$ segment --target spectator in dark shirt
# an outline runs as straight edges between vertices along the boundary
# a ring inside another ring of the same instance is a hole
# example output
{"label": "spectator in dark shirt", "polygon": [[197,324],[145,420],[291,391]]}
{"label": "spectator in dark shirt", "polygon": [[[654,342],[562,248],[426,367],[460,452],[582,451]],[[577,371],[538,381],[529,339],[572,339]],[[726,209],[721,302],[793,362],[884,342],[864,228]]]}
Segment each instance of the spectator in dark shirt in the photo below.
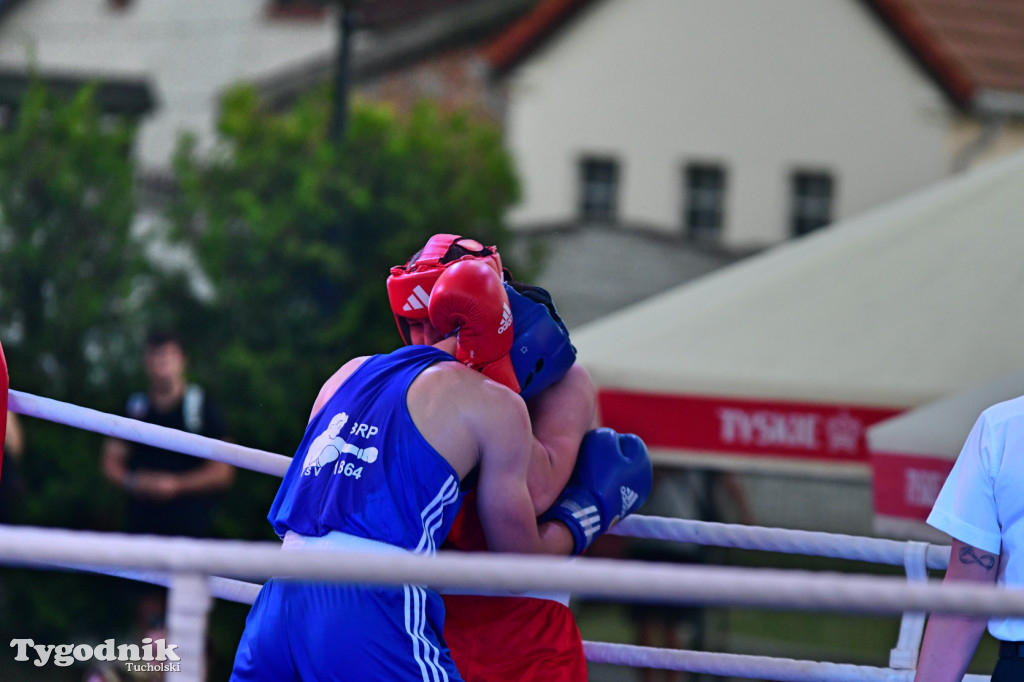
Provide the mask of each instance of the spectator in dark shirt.
{"label": "spectator in dark shirt", "polygon": [[[127,530],[132,533],[208,537],[213,535],[213,517],[218,495],[231,486],[234,478],[234,467],[224,463],[107,437],[102,449],[102,469],[105,477],[128,493]],[[144,364],[148,382],[147,391],[132,394],[127,401],[125,415],[145,422],[224,440],[225,428],[219,412],[201,387],[186,382],[187,359],[181,339],[173,332],[153,331],[145,339]],[[132,591],[136,592],[136,629],[142,632],[163,626],[166,610],[166,590],[160,587],[137,584]]]}
{"label": "spectator in dark shirt", "polygon": [[[127,530],[138,533],[208,537],[212,535],[212,518],[218,495],[232,484],[235,470],[228,464],[173,452],[143,444],[108,438],[103,445],[103,471],[107,478],[129,494]],[[145,368],[149,383],[147,391],[132,394],[127,401],[126,416],[150,423],[220,439],[225,437],[224,423],[216,407],[200,387],[186,382],[187,359],[180,339],[170,332],[153,332],[147,338],[144,356]]]}

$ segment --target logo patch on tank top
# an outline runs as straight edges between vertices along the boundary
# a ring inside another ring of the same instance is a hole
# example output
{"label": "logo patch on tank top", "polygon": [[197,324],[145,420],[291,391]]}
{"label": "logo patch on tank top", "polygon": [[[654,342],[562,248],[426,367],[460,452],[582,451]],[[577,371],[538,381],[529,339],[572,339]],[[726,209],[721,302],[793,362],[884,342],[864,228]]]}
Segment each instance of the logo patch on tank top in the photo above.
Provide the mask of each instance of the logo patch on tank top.
{"label": "logo patch on tank top", "polygon": [[345,411],[332,416],[327,428],[314,439],[307,450],[303,465],[303,476],[318,476],[322,469],[330,464],[337,462],[331,473],[338,473],[356,478],[360,477],[362,468],[356,464],[339,459],[346,455],[351,455],[357,460],[370,464],[376,462],[379,453],[376,447],[360,448],[343,440],[340,435],[349,418]]}

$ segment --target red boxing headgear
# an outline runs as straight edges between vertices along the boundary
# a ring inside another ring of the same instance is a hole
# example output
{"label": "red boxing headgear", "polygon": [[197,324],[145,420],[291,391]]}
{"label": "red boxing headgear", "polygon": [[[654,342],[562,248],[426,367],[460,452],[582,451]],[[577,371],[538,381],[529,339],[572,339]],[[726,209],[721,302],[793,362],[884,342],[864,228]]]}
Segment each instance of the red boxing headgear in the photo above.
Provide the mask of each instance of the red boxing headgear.
{"label": "red boxing headgear", "polygon": [[482,259],[493,267],[498,275],[502,276],[502,265],[496,246],[485,246],[475,240],[451,234],[436,234],[428,240],[427,244],[403,266],[392,267],[387,282],[389,302],[401,336],[406,346],[411,343],[407,319],[427,319],[430,293],[435,283],[442,273],[454,263],[469,259]]}

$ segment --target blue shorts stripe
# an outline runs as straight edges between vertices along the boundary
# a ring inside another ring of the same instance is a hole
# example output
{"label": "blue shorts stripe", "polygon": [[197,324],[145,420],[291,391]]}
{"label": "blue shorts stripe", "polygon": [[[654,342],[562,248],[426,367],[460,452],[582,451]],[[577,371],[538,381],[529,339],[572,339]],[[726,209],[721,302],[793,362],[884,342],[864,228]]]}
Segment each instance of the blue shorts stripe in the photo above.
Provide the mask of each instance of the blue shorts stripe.
{"label": "blue shorts stripe", "polygon": [[424,682],[448,682],[449,678],[445,669],[440,663],[439,659],[440,651],[425,634],[426,616],[426,591],[419,587],[404,585],[406,604],[405,603],[406,629],[411,639],[414,658],[419,666]]}

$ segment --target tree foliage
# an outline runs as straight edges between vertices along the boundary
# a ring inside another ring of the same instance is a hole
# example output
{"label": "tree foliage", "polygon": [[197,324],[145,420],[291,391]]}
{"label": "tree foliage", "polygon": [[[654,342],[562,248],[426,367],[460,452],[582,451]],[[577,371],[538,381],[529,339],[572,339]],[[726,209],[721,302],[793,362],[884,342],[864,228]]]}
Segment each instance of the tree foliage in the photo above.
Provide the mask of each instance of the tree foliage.
{"label": "tree foliage", "polygon": [[[84,88],[68,101],[55,97],[39,82],[33,82],[24,96],[12,126],[0,133],[0,333],[10,370],[11,388],[105,410],[115,410],[120,393],[113,390],[137,369],[137,356],[132,351],[137,325],[133,324],[147,272],[141,244],[130,235],[135,209],[129,152],[134,130],[127,122],[102,117],[91,86]],[[104,525],[107,511],[95,491],[102,489],[95,457],[98,439],[93,435],[41,422],[30,423],[28,469],[45,467],[47,474],[22,506],[22,521],[74,527]]]}
{"label": "tree foliage", "polygon": [[[104,117],[97,106],[93,87],[84,88],[69,100],[56,97],[38,81],[30,85],[8,127],[0,131],[0,335],[9,367],[12,389],[105,410],[115,410],[128,377],[137,369],[135,317],[141,306],[147,270],[141,244],[130,235],[135,209],[129,153],[134,131],[130,123]],[[99,435],[39,420],[22,419],[28,448],[17,472],[9,456],[3,468],[4,502],[15,522],[64,527],[113,529],[118,511],[98,470]],[[0,624],[23,632],[67,632],[114,618],[117,598],[96,600],[96,590],[106,586],[102,579],[76,578],[52,572],[4,570],[0,585],[6,615]],[[16,472],[23,486],[14,489]]]}
{"label": "tree foliage", "polygon": [[[192,246],[216,292],[215,301],[204,311],[192,305],[181,325],[191,330],[194,345],[203,348],[203,376],[216,376],[219,392],[229,400],[229,420],[240,443],[291,455],[297,444],[320,384],[350,357],[393,349],[399,341],[384,289],[389,267],[403,262],[434,233],[453,232],[500,244],[506,239],[502,215],[517,196],[518,188],[509,158],[501,147],[499,131],[462,113],[446,114],[425,102],[404,117],[383,106],[356,102],[343,141],[329,140],[330,101],[327,90],[313,93],[286,114],[266,111],[252,89],[241,87],[226,96],[219,124],[219,145],[202,154],[193,138],[184,138],[175,157],[176,176],[183,192],[169,213],[176,237]],[[260,510],[265,515],[267,499],[260,499]]]}
{"label": "tree foliage", "polygon": [[[0,132],[0,334],[11,371],[11,388],[116,413],[128,392],[141,388],[141,336],[151,324],[178,328],[187,340],[192,377],[202,382],[224,410],[233,439],[242,444],[290,455],[298,442],[319,386],[343,362],[356,355],[391,350],[399,341],[384,289],[390,266],[402,263],[435,232],[461,233],[501,247],[508,240],[501,216],[517,197],[518,187],[497,129],[462,113],[446,114],[426,102],[405,116],[378,105],[355,103],[342,141],[329,140],[330,93],[316,91],[287,113],[268,112],[251,89],[237,88],[224,98],[215,147],[201,150],[193,137],[183,137],[172,163],[180,191],[167,207],[167,237],[190,250],[212,286],[213,298],[199,297],[185,281],[146,264],[144,243],[131,232],[136,217],[130,149],[134,128],[101,115],[90,87],[63,102],[37,83],[30,88],[11,127]],[[25,420],[29,447],[23,471],[31,486],[15,521],[73,528],[116,529],[119,495],[99,475],[100,436],[37,420]],[[0,611],[19,615],[16,634],[49,632],[52,638],[94,627],[106,633],[123,613],[124,600],[105,595],[108,579],[0,569]],[[229,494],[220,530],[232,538],[267,538],[265,517],[278,480],[243,470]],[[230,626],[211,628],[216,643],[230,655],[242,620],[232,615]],[[0,630],[13,626],[0,618]]]}
{"label": "tree foliage", "polygon": [[135,212],[129,151],[134,129],[121,121],[105,120],[96,105],[93,87],[83,88],[71,101],[59,101],[38,81],[28,89],[11,129],[0,132],[0,330],[12,372],[12,387],[56,398],[85,401],[104,395],[112,377],[123,371],[124,339],[131,313],[131,296],[145,267],[140,244],[128,236]]}

